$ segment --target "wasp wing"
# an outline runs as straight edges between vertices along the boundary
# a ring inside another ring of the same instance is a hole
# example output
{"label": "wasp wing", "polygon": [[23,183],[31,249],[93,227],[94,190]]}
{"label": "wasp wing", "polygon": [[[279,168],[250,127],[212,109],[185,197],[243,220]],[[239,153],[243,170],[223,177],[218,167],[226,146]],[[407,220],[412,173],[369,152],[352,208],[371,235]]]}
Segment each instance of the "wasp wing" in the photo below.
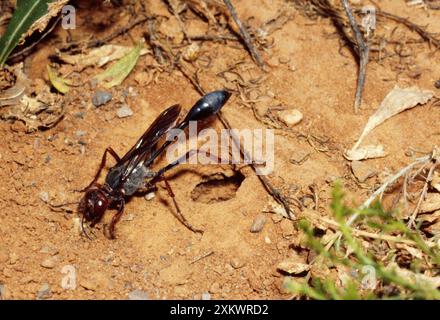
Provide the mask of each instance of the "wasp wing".
{"label": "wasp wing", "polygon": [[181,106],[179,105],[173,105],[160,114],[136,143],[123,157],[114,167],[116,170],[119,166],[119,183],[123,183],[130,175],[133,170],[143,161],[149,157],[154,149],[157,142],[171,127],[175,122],[180,114]]}

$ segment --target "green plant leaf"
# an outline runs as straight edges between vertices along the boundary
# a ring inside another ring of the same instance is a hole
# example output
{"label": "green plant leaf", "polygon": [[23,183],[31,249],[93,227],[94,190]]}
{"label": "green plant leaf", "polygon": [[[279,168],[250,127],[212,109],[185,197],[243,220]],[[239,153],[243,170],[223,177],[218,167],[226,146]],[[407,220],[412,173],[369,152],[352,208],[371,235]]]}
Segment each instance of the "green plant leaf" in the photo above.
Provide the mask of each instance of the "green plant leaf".
{"label": "green plant leaf", "polygon": [[13,50],[19,42],[23,34],[39,19],[43,16],[48,13],[48,4],[55,0],[35,0],[31,1],[27,0],[17,0],[16,9],[11,19],[4,35],[0,39],[0,67],[2,67]]}
{"label": "green plant leaf", "polygon": [[136,47],[102,73],[98,74],[95,78],[98,82],[106,81],[103,86],[107,88],[110,88],[117,85],[120,85],[123,81],[130,73],[135,66],[137,62],[140,55],[143,44],[141,40]]}

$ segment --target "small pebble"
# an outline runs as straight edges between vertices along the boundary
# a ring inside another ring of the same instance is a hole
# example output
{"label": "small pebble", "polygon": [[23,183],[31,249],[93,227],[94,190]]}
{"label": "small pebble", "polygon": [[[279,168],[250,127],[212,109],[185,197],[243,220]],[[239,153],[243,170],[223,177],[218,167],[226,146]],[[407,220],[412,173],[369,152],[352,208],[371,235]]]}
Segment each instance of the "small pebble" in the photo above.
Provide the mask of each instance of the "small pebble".
{"label": "small pebble", "polygon": [[204,300],[211,300],[211,296],[209,292],[205,292],[203,293],[202,294],[201,299]]}
{"label": "small pebble", "polygon": [[434,84],[437,89],[440,89],[440,79],[436,81],[435,84]]}
{"label": "small pebble", "polygon": [[351,164],[352,171],[357,180],[362,183],[371,178],[377,175],[377,172],[374,170],[375,169],[366,163],[361,161],[353,161]]}
{"label": "small pebble", "polygon": [[260,232],[263,228],[267,220],[265,215],[263,214],[258,214],[255,218],[249,232],[256,233]]}
{"label": "small pebble", "polygon": [[128,295],[129,300],[149,300],[149,294],[141,290],[132,290]]}
{"label": "small pebble", "polygon": [[87,132],[82,130],[77,130],[75,133],[75,134],[77,137],[81,137],[85,136]]}
{"label": "small pebble", "polygon": [[40,288],[37,293],[37,299],[40,300],[49,298],[51,295],[51,290],[49,284],[45,283],[40,287]]}
{"label": "small pebble", "polygon": [[278,119],[282,122],[288,127],[292,127],[296,125],[300,122],[301,122],[303,118],[303,114],[298,110],[296,109],[292,109],[294,110],[286,110],[278,112]]}
{"label": "small pebble", "polygon": [[41,266],[48,269],[53,269],[55,266],[57,261],[56,257],[50,257],[48,258],[47,258],[41,262]]}
{"label": "small pebble", "polygon": [[310,265],[301,262],[296,259],[290,258],[292,259],[287,259],[278,264],[277,269],[286,273],[291,274],[300,274],[306,271],[310,270]]}
{"label": "small pebble", "polygon": [[18,262],[19,258],[17,254],[13,252],[12,251],[9,255],[9,263],[12,265]]}
{"label": "small pebble", "polygon": [[85,119],[84,118],[86,114],[85,112],[81,111],[79,112],[78,112],[74,114],[75,118],[81,119]]}
{"label": "small pebble", "polygon": [[245,262],[235,257],[231,259],[231,266],[235,269],[237,269],[242,268],[245,264]]}
{"label": "small pebble", "polygon": [[281,214],[275,213],[271,216],[271,217],[274,223],[276,224],[282,221],[283,220],[283,216]]}
{"label": "small pebble", "polygon": [[134,273],[139,273],[143,271],[143,267],[141,265],[137,264],[130,266],[130,271],[132,271]]}
{"label": "small pebble", "polygon": [[49,196],[48,192],[43,191],[39,193],[39,196],[42,201],[46,203],[49,201]]}
{"label": "small pebble", "polygon": [[221,287],[219,283],[215,282],[211,285],[211,286],[209,290],[209,292],[215,294],[215,293],[219,293],[221,291]]}
{"label": "small pebble", "polygon": [[95,107],[98,107],[104,105],[109,102],[112,98],[112,94],[109,92],[98,90],[98,92],[97,90],[92,98],[92,102]]}
{"label": "small pebble", "polygon": [[151,193],[146,194],[144,198],[145,198],[145,200],[149,201],[153,199],[155,196],[155,192],[149,192]]}
{"label": "small pebble", "polygon": [[49,245],[44,245],[40,250],[39,252],[41,253],[48,254],[53,256],[57,254],[58,254],[59,251],[56,248],[48,246]]}
{"label": "small pebble", "polygon": [[6,290],[6,286],[4,284],[0,284],[0,300],[2,300],[5,296]]}
{"label": "small pebble", "polygon": [[117,111],[117,115],[119,118],[123,118],[132,116],[134,114],[133,112],[127,104],[123,104]]}
{"label": "small pebble", "polygon": [[80,286],[87,290],[94,291],[96,291],[98,287],[98,283],[95,281],[91,279],[82,279],[80,283]]}

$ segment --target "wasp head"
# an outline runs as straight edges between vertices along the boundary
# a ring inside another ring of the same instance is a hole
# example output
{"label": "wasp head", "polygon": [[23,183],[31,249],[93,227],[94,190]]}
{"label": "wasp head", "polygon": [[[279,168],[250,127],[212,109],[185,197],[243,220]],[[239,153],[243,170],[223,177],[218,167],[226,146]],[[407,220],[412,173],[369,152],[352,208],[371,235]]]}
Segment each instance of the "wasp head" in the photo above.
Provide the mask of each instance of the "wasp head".
{"label": "wasp head", "polygon": [[99,187],[93,187],[87,190],[84,195],[79,204],[78,210],[83,216],[86,221],[92,222],[92,224],[96,223],[101,219],[105,212],[109,204],[109,202],[107,194],[102,188],[98,186]]}

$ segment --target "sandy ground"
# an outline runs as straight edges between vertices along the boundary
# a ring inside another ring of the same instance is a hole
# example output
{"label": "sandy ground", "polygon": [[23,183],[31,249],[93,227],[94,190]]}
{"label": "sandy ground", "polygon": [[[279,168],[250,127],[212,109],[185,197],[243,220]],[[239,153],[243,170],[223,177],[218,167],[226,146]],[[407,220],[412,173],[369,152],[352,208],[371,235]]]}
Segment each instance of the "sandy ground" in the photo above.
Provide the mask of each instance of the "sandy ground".
{"label": "sandy ground", "polygon": [[[105,106],[96,109],[90,101],[95,90],[88,84],[75,88],[64,97],[65,118],[53,128],[28,134],[21,122],[0,122],[0,235],[0,282],[4,299],[124,299],[135,290],[141,290],[151,299],[199,299],[205,297],[224,299],[285,299],[291,296],[282,289],[283,275],[276,268],[277,264],[293,254],[292,245],[297,239],[297,232],[292,222],[264,212],[273,200],[249,166],[238,168],[245,179],[231,179],[221,184],[201,184],[214,174],[235,175],[231,166],[182,166],[172,171],[168,176],[182,210],[188,220],[205,231],[202,237],[186,229],[174,216],[172,203],[161,183],[155,198],[148,201],[142,196],[133,197],[126,206],[125,214],[116,229],[117,240],[107,240],[103,234],[102,222],[95,230],[96,239],[90,241],[78,233],[76,205],[56,206],[80,200],[81,193],[75,191],[86,186],[94,174],[105,148],[110,145],[120,154],[126,152],[146,128],[165,107],[179,102],[187,110],[200,96],[182,72],[160,73],[156,81],[145,85],[136,81],[136,75],[151,71],[152,55],[144,56],[122,85],[111,89],[113,100]],[[299,197],[310,194],[310,185],[319,194],[321,214],[327,214],[332,180],[341,178],[352,202],[360,203],[379,180],[380,174],[362,184],[357,183],[342,153],[355,142],[368,118],[396,83],[403,86],[414,85],[435,91],[434,82],[440,78],[439,53],[425,43],[412,45],[414,63],[421,72],[418,78],[410,78],[404,70],[398,76],[391,58],[369,64],[362,108],[359,116],[353,113],[353,103],[357,74],[356,59],[346,47],[341,47],[334,25],[329,19],[310,20],[283,1],[258,0],[254,1],[235,1],[237,10],[244,21],[252,16],[251,25],[257,26],[275,17],[280,10],[288,10],[292,18],[268,38],[274,43],[261,54],[270,65],[269,72],[260,71],[240,44],[203,43],[202,56],[211,58],[211,64],[200,73],[200,81],[207,90],[225,87],[234,88],[233,82],[217,75],[242,60],[234,70],[247,80],[261,79],[255,87],[256,96],[267,96],[265,106],[301,110],[304,120],[291,130],[275,130],[275,171],[268,177],[272,183],[286,194]],[[364,143],[382,143],[389,156],[366,163],[378,173],[394,172],[410,162],[409,150],[428,152],[440,143],[439,128],[440,108],[427,104],[397,115],[369,135]],[[125,24],[130,17],[123,9],[97,3],[79,6],[76,30],[69,32],[75,40],[94,33],[98,38]],[[67,38],[67,32],[59,28],[25,59],[25,70],[31,80],[45,79],[48,58]],[[440,30],[440,12],[408,7],[401,1],[379,1],[381,8],[412,20],[416,23],[429,26],[430,31]],[[237,90],[223,110],[234,128],[259,128],[264,126],[243,102]],[[175,19],[160,1],[154,1],[151,11],[167,16],[161,30],[171,30],[176,37],[182,36]],[[115,39],[111,43],[129,45],[145,33],[146,25],[141,25]],[[195,34],[207,32],[207,24],[194,15],[188,22]],[[122,99],[135,112],[131,117],[120,119],[115,115]],[[260,213],[266,216],[266,223],[260,233],[249,232],[254,220]],[[323,152],[314,147],[299,134],[325,140]],[[62,285],[73,272],[76,276],[76,289],[64,289]],[[81,80],[87,80],[99,68],[89,68],[81,73]],[[299,166],[290,161],[306,154],[310,156]],[[419,37],[400,26],[399,30],[414,38]],[[102,7],[89,16],[93,5]],[[214,121],[211,126],[221,129],[220,121]],[[303,214],[294,206],[297,218]],[[104,222],[112,218],[109,210]],[[132,88],[126,99],[122,94]]]}

